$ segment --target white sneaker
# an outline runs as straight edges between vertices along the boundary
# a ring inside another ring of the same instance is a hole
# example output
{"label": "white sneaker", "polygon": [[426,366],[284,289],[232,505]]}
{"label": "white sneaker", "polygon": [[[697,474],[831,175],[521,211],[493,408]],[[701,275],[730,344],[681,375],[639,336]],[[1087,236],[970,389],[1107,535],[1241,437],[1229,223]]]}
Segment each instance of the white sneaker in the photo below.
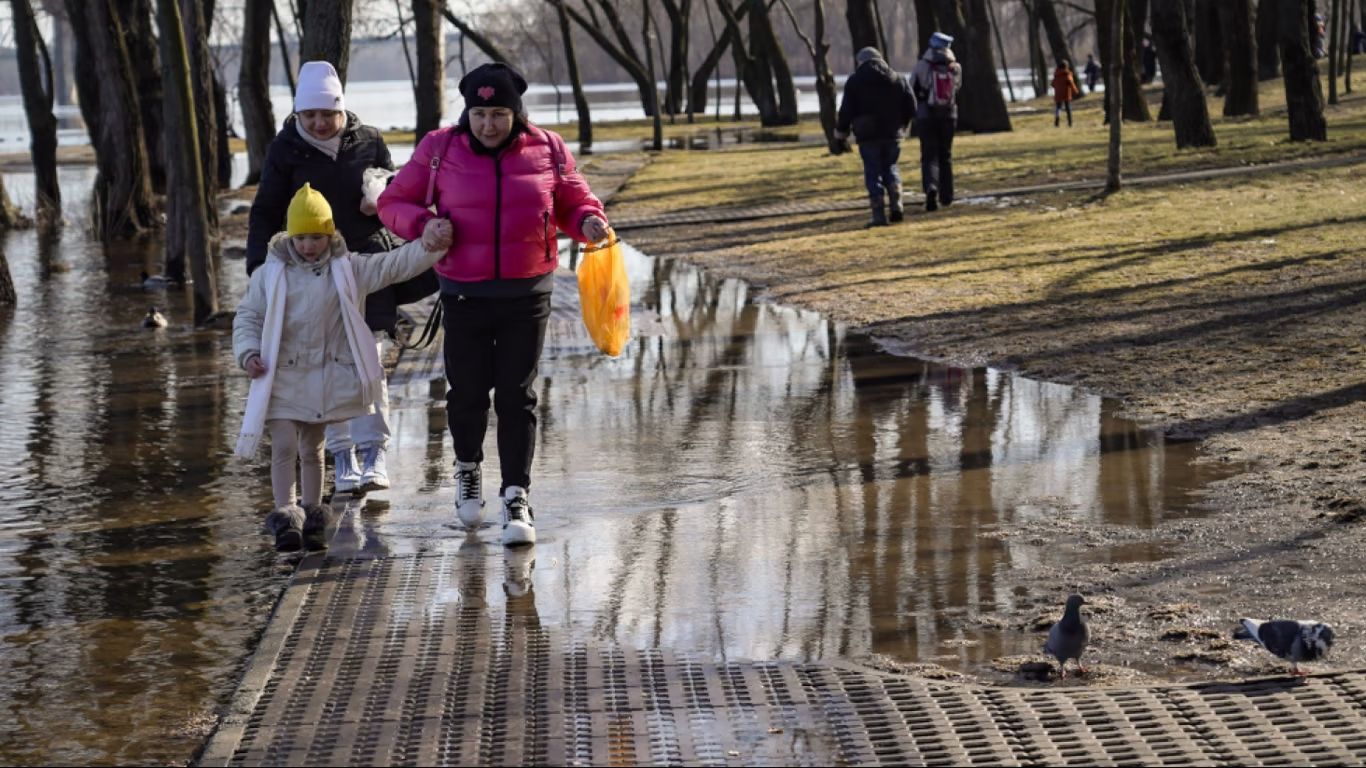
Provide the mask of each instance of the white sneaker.
{"label": "white sneaker", "polygon": [[535,566],[535,546],[530,546],[505,549],[505,572],[504,589],[507,596],[513,598],[521,598],[531,593],[533,588],[532,574]]}
{"label": "white sneaker", "polygon": [[528,500],[526,490],[518,486],[508,486],[505,490],[502,503],[503,525],[502,541],[505,546],[516,546],[536,543],[533,512]]}
{"label": "white sneaker", "polygon": [[468,529],[473,530],[479,528],[485,520],[485,504],[482,494],[482,477],[479,462],[463,462],[457,460],[456,486],[456,510],[459,521]]}
{"label": "white sneaker", "polygon": [[378,442],[358,447],[362,465],[361,469],[360,484],[365,490],[384,490],[391,486],[388,478],[384,443]]}

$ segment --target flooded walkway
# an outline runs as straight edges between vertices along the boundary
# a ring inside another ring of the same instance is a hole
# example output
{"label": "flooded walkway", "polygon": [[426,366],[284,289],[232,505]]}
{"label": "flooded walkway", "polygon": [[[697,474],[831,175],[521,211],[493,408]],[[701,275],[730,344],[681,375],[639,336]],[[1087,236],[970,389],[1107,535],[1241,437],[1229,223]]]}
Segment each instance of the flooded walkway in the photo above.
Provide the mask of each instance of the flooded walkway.
{"label": "flooded walkway", "polygon": [[[1269,723],[1333,694],[1340,721],[1316,724],[1306,738],[1288,724],[1284,755],[1310,754],[1324,742],[1335,756],[1366,756],[1366,740],[1355,739],[1366,689],[1360,681],[1132,690],[989,689],[886,675],[849,662],[873,656],[973,672],[997,657],[1037,652],[1041,636],[988,620],[991,614],[1032,598],[1011,583],[1009,571],[1041,564],[1161,558],[1162,541],[1048,550],[1004,533],[1014,523],[1058,518],[1140,531],[1184,513],[1216,469],[1194,462],[1193,443],[1170,444],[1113,415],[1117,405],[1079,391],[983,369],[965,370],[880,353],[873,341],[808,313],[756,300],[744,284],[630,251],[636,338],[620,360],[598,356],[578,323],[571,273],[562,273],[540,383],[542,422],[533,488],[540,542],[529,550],[504,550],[493,525],[471,535],[453,525],[450,447],[445,433],[442,384],[411,373],[431,368],[411,359],[395,393],[394,491],[357,500],[339,496],[344,521],[328,552],[304,559],[203,761],[207,764],[504,764],[1030,762],[1247,757],[1240,744],[1245,702],[1265,701]],[[1151,725],[1125,731],[1114,723],[1146,714]]]}
{"label": "flooded walkway", "polygon": [[494,608],[483,596],[498,579],[491,557],[473,539],[456,551],[378,557],[310,555],[288,590],[235,703],[200,759],[203,765],[850,765],[1359,764],[1366,759],[1366,673],[1189,686],[1050,690],[969,686],[881,673],[844,662],[730,661],[658,647],[638,648],[570,637],[572,633],[543,620],[529,592]]}

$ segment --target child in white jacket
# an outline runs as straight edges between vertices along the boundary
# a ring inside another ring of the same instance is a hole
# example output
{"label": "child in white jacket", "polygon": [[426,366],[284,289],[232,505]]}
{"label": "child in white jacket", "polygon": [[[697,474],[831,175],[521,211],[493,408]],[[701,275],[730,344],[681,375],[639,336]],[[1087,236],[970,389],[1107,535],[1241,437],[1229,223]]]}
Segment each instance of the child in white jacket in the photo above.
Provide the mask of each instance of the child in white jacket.
{"label": "child in white jacket", "polygon": [[[431,219],[420,238],[389,252],[368,255],[349,253],[343,238],[336,232],[329,203],[306,183],[296,194],[287,211],[287,230],[271,239],[265,264],[254,272],[234,321],[234,354],[252,381],[236,453],[246,459],[254,456],[265,433],[270,435],[274,508],[265,521],[279,551],[295,551],[305,544],[319,545],[329,512],[321,503],[325,425],[367,414],[383,376],[374,338],[364,321],[364,301],[368,293],[423,273],[445,254],[451,243],[452,227],[447,219]],[[295,498],[296,456],[300,465],[300,507]]]}

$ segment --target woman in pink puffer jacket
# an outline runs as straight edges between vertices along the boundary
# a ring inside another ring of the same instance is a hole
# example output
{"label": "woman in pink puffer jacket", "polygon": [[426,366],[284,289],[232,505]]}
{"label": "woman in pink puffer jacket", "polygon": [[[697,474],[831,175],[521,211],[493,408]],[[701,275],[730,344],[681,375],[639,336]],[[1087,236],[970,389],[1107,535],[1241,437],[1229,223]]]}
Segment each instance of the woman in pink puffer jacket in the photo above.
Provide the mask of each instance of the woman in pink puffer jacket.
{"label": "woman in pink puffer jacket", "polygon": [[457,124],[427,134],[378,200],[379,219],[399,237],[416,240],[431,217],[450,218],[454,231],[453,245],[435,267],[442,289],[445,369],[448,381],[447,416],[457,458],[456,511],[462,524],[474,531],[484,520],[481,469],[491,390],[498,417],[497,433],[502,479],[503,543],[510,546],[535,543],[533,514],[527,497],[536,430],[534,385],[549,315],[553,273],[558,263],[556,235],[559,230],[582,242],[601,241],[608,233],[602,205],[579,174],[561,136],[529,124],[520,98],[528,84],[507,64],[495,63],[472,69],[458,84],[467,105]]}

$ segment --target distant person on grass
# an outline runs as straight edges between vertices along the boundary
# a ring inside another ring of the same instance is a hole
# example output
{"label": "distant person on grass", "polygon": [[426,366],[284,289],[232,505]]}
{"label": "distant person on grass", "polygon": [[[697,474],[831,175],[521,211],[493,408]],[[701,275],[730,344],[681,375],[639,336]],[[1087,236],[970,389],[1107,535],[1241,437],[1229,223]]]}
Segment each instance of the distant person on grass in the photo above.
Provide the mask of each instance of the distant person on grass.
{"label": "distant person on grass", "polygon": [[[300,67],[293,111],[269,146],[249,218],[246,258],[248,276],[267,261],[268,242],[285,226],[286,211],[297,190],[306,182],[325,197],[334,211],[336,229],[351,250],[362,254],[388,251],[397,245],[377,216],[376,201],[394,167],[390,153],[379,131],[346,110],[342,84],[334,67],[326,61],[307,61]],[[388,489],[389,483],[385,454],[390,436],[387,383],[376,389],[372,410],[352,420],[328,425],[325,440],[335,468],[335,492]],[[411,281],[380,289],[365,301],[366,325],[373,331],[394,334],[399,307],[435,293],[438,286],[435,273],[429,270]]]}
{"label": "distant person on grass", "polygon": [[1095,59],[1094,54],[1088,54],[1087,61],[1083,72],[1088,92],[1094,92],[1100,77],[1101,69]]}
{"label": "distant person on grass", "polygon": [[[271,447],[271,479],[274,507],[265,520],[278,551],[295,551],[304,546],[320,548],[330,512],[321,502],[325,427],[369,414],[384,376],[375,340],[363,317],[369,294],[427,271],[446,252],[452,237],[451,223],[442,217],[428,220],[419,238],[392,251],[367,255],[353,252],[335,225],[333,210],[324,196],[306,183],[300,187],[287,208],[285,228],[268,242],[264,264],[254,271],[236,313],[233,328],[234,356],[252,380],[236,453],[246,460],[254,457],[267,434]],[[295,494],[296,466],[300,494]]]}
{"label": "distant person on grass", "polygon": [[902,185],[898,166],[900,142],[915,115],[916,103],[911,87],[905,78],[893,71],[876,48],[866,47],[856,53],[856,71],[846,80],[835,131],[836,139],[845,139],[852,132],[858,144],[871,211],[868,227],[885,225],[889,222],[888,212],[884,207],[884,191],[890,206],[890,222],[903,221]]}
{"label": "distant person on grass", "polygon": [[951,49],[953,37],[935,31],[930,38],[930,48],[917,63],[913,71],[912,81],[919,104],[916,117],[916,128],[921,144],[922,178],[926,211],[935,211],[941,205],[950,205],[954,199],[952,160],[952,148],[957,116],[956,95],[961,86],[961,69]]}
{"label": "distant person on grass", "polygon": [[1068,127],[1073,127],[1071,103],[1074,98],[1080,94],[1069,61],[1063,60],[1058,65],[1053,75],[1052,82],[1055,104],[1055,127],[1059,127],[1060,123],[1061,111],[1066,111]]}

